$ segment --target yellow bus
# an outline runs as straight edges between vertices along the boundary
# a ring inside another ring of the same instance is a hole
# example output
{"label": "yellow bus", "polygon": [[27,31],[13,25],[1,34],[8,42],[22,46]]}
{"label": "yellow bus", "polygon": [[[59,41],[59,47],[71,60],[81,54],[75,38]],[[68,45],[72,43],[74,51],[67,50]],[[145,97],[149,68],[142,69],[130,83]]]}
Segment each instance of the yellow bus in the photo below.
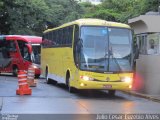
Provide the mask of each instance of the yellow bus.
{"label": "yellow bus", "polygon": [[48,82],[46,83],[51,83],[53,79],[56,83],[63,83],[68,86],[69,92],[73,92],[77,89],[91,89],[108,90],[110,95],[114,95],[116,90],[131,90],[133,81],[133,61],[134,61],[132,30],[128,25],[120,23],[113,22],[109,22],[104,20],[96,19],[80,19],[69,23],[64,24],[58,27],[44,31],[43,35],[43,39],[41,53],[41,62],[43,74]]}

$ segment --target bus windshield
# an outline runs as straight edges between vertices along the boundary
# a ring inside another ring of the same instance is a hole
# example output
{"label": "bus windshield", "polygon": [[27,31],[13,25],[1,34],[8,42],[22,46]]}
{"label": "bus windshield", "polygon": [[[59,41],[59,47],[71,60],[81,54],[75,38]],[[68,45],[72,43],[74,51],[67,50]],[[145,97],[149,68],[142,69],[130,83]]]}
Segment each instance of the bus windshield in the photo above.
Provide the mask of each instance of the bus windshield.
{"label": "bus windshield", "polygon": [[131,59],[132,45],[131,47],[132,41],[132,34],[131,30],[123,28],[121,28],[97,26],[91,27],[93,26],[85,26],[81,27],[81,48],[79,64],[80,64],[80,69],[85,70],[103,72],[121,72],[132,71],[132,64]]}

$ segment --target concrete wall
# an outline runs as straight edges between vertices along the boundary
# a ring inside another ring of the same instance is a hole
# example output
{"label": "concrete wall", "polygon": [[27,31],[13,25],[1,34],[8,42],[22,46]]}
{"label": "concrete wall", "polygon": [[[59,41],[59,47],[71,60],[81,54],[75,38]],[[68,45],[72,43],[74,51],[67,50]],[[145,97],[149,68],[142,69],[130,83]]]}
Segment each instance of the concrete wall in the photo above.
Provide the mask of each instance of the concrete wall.
{"label": "concrete wall", "polygon": [[130,25],[133,30],[134,28],[134,32],[135,34],[146,33],[148,32],[148,28],[146,24],[142,21],[141,20],[136,22],[135,22],[131,24]]}
{"label": "concrete wall", "polygon": [[158,95],[156,94],[160,95],[160,56],[158,55],[140,55],[139,59],[137,61],[136,65],[136,69],[137,73],[141,76],[142,79],[144,84],[143,85],[141,89],[138,91],[141,92],[153,95]]}
{"label": "concrete wall", "polygon": [[156,32],[160,32],[160,15],[141,15],[138,17],[136,17],[128,20],[129,25],[134,29],[135,33],[135,34],[148,33]]}

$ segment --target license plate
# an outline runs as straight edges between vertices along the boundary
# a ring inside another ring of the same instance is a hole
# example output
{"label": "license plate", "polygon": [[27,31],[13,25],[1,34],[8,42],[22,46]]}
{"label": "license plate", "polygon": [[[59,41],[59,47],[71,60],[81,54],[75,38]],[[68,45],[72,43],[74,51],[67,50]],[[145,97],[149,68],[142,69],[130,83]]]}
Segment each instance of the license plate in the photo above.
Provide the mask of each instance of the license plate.
{"label": "license plate", "polygon": [[103,87],[107,89],[111,89],[112,87],[112,85],[104,85]]}

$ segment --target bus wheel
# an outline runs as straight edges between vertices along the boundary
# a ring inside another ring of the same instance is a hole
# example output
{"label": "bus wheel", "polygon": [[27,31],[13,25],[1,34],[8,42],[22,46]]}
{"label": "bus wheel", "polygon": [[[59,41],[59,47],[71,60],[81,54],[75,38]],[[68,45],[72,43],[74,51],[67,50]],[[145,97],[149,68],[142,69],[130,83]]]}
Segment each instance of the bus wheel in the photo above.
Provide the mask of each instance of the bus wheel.
{"label": "bus wheel", "polygon": [[111,96],[115,96],[115,92],[117,91],[114,90],[108,90],[108,94]]}
{"label": "bus wheel", "polygon": [[75,93],[76,91],[76,89],[75,88],[70,86],[70,76],[68,74],[67,77],[66,77],[68,89],[70,93]]}
{"label": "bus wheel", "polygon": [[47,84],[51,84],[51,79],[48,78],[48,68],[46,68],[45,75],[45,77]]}
{"label": "bus wheel", "polygon": [[18,72],[18,68],[19,67],[15,66],[13,68],[13,76],[17,77]]}
{"label": "bus wheel", "polygon": [[35,78],[39,78],[40,76],[40,74],[36,74],[35,77]]}

